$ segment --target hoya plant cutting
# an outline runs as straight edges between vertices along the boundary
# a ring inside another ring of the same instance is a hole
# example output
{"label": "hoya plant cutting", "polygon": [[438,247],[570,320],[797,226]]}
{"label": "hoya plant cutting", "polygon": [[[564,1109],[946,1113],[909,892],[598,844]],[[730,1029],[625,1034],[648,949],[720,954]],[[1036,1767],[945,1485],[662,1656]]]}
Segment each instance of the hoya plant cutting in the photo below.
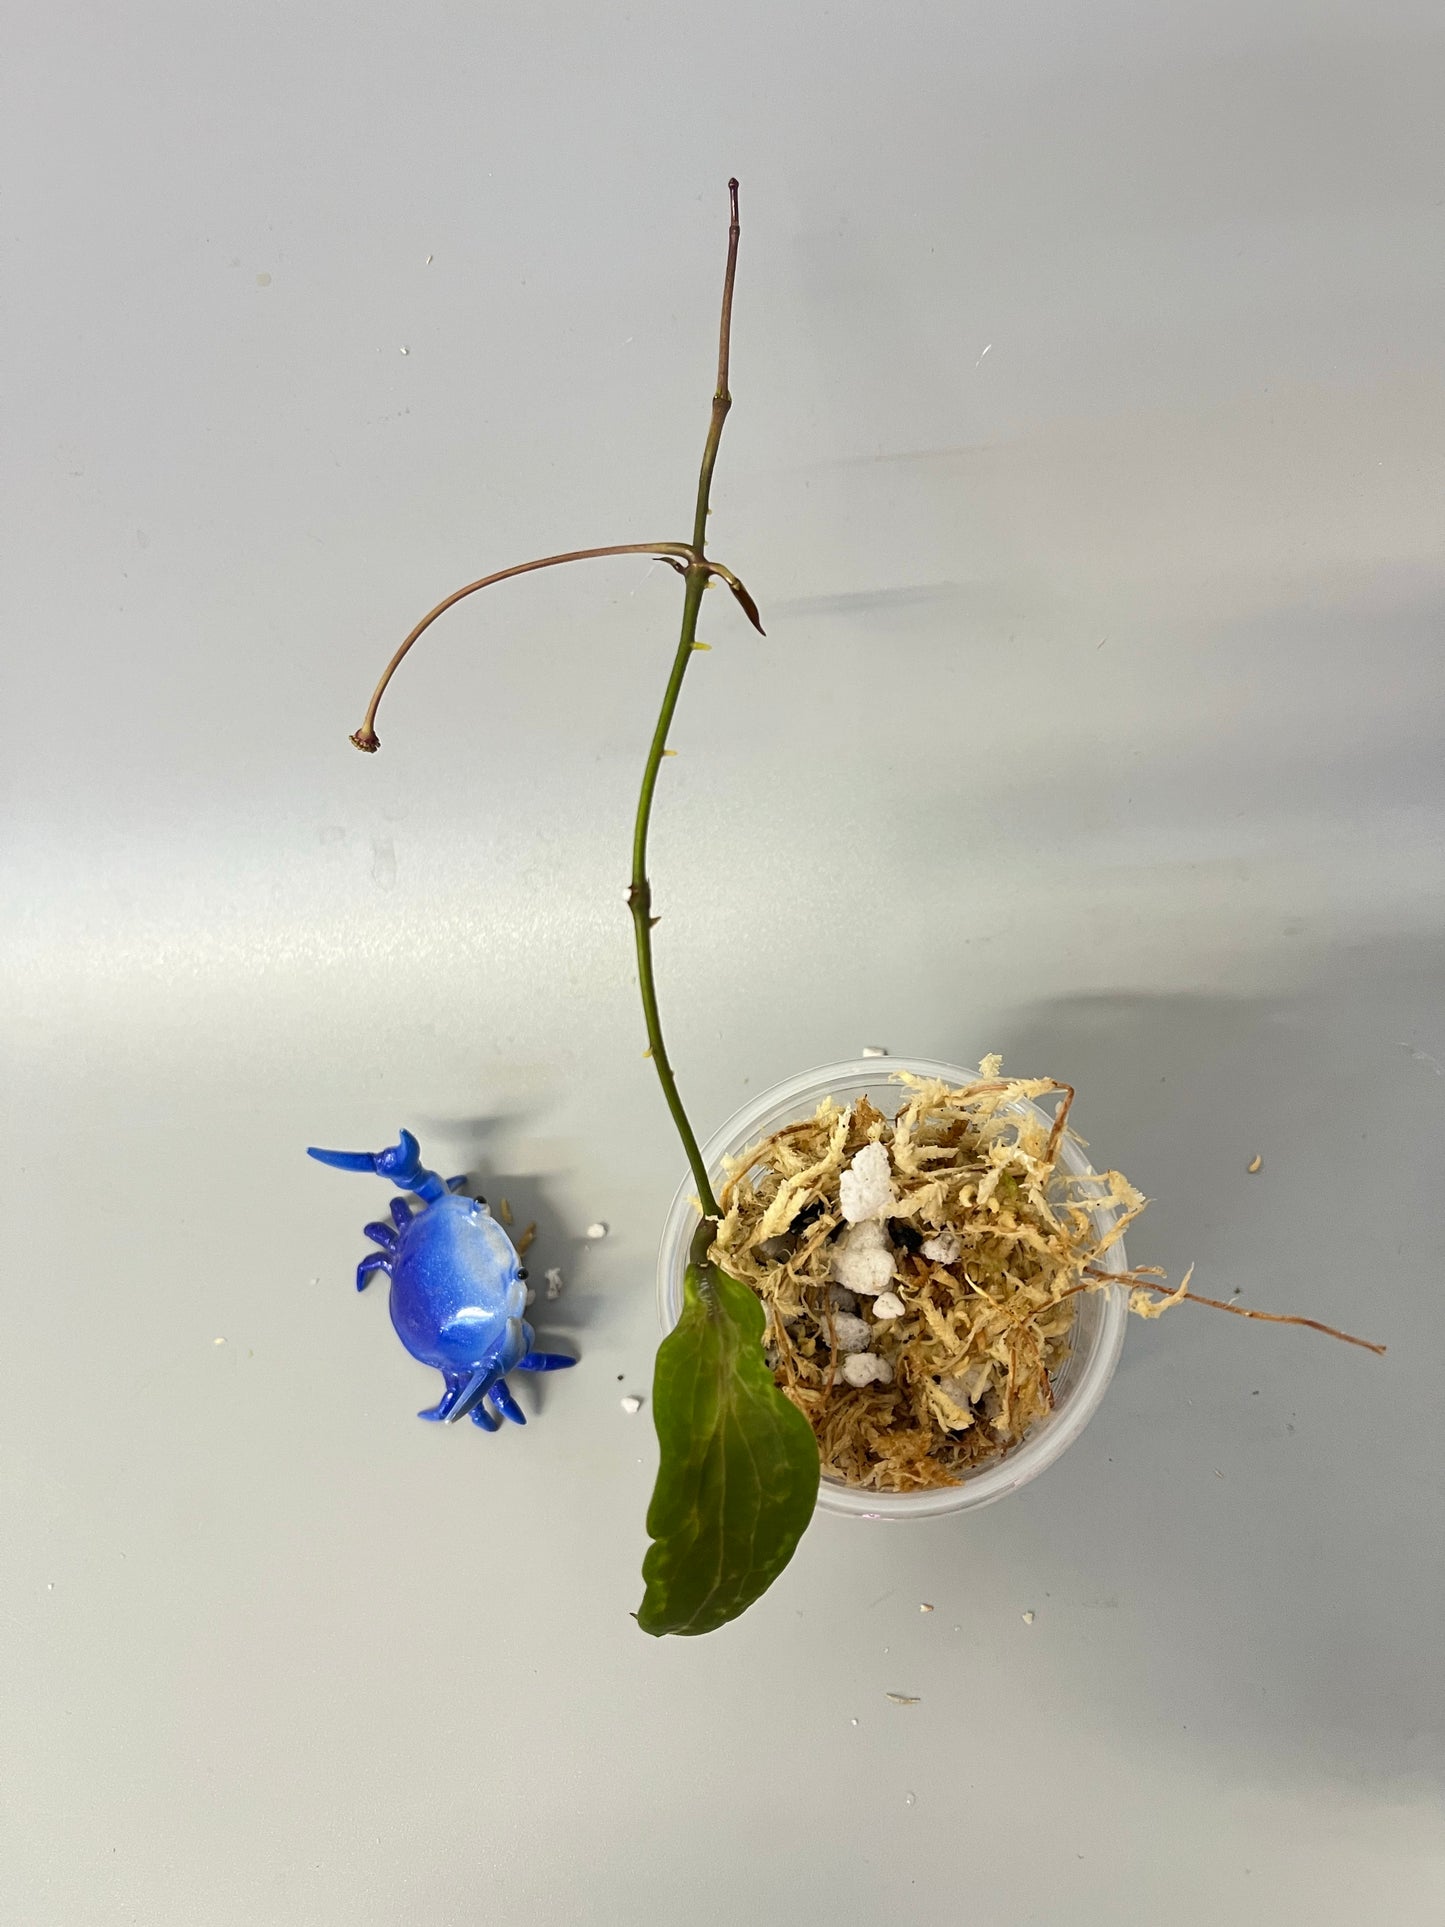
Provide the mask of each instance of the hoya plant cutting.
{"label": "hoya plant cutting", "polygon": [[[572,549],[497,570],[451,593],[417,623],[387,664],[352,742],[374,753],[378,709],[394,672],[432,622],[461,600],[510,576],[617,554],[656,557],[681,577],[681,628],[641,777],[628,891],[648,1052],[690,1173],[665,1228],[660,1286],[666,1333],[657,1352],[652,1407],[660,1451],[637,1624],[650,1635],[707,1633],[742,1614],[786,1567],[819,1504],[879,1515],[982,1502],[1022,1483],[1075,1437],[1107,1386],[1129,1311],[1149,1318],[1184,1300],[1354,1339],[1312,1320],[1245,1310],[1126,1266],[1122,1238],[1146,1202],[1119,1172],[1094,1172],[1069,1125],[1074,1091],[1051,1078],[1006,1078],[996,1056],[969,1072],[917,1061],[859,1060],[783,1084],[702,1147],[682,1102],[659,1018],[647,836],[671,726],[692,658],[704,593],[720,582],[761,635],[759,609],[741,579],[707,550],[710,491],[730,402],[729,357],[739,234],[737,182],[732,180],[717,375],[688,538]],[[417,1141],[408,1133],[383,1153],[314,1152],[323,1162],[384,1177],[407,1194],[365,1231],[377,1248],[358,1268],[358,1287],[388,1275],[393,1324],[408,1351],[443,1375],[442,1396],[422,1417],[494,1429],[523,1419],[507,1374],[555,1370],[574,1361],[537,1346],[521,1254],[483,1202],[423,1166]]]}

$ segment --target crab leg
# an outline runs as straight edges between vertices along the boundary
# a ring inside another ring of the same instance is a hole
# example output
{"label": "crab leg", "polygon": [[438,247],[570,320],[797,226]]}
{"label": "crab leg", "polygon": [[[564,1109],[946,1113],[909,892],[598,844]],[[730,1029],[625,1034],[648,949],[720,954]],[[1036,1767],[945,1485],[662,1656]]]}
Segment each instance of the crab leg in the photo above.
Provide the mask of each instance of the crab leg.
{"label": "crab leg", "polygon": [[491,1392],[492,1400],[501,1414],[509,1420],[518,1425],[525,1425],[527,1421],[524,1413],[511,1393],[504,1378],[498,1380]]}
{"label": "crab leg", "polygon": [[370,1281],[372,1273],[381,1272],[390,1276],[390,1258],[383,1252],[373,1252],[364,1257],[358,1265],[356,1275],[356,1290],[363,1291]]}

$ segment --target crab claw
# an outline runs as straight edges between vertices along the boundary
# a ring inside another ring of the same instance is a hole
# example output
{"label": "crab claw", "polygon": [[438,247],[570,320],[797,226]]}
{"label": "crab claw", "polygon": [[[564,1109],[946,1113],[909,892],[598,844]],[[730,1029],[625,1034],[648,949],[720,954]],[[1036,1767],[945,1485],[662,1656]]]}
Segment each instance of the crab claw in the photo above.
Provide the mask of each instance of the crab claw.
{"label": "crab claw", "polygon": [[377,1154],[375,1166],[378,1175],[385,1176],[405,1185],[421,1171],[419,1142],[411,1133],[404,1128],[400,1130],[398,1144]]}
{"label": "crab claw", "polygon": [[308,1155],[331,1167],[381,1176],[431,1201],[445,1194],[444,1182],[421,1164],[418,1140],[403,1127],[397,1144],[376,1154],[338,1151],[308,1147]]}
{"label": "crab claw", "polygon": [[495,1363],[489,1367],[485,1367],[475,1370],[446,1415],[446,1423],[455,1423],[469,1414],[490,1392],[503,1375],[500,1365]]}
{"label": "crab claw", "polygon": [[447,1422],[455,1423],[472,1412],[483,1399],[494,1394],[495,1388],[504,1383],[506,1373],[515,1368],[528,1352],[531,1340],[530,1328],[520,1319],[508,1319],[499,1354],[488,1363],[476,1369],[446,1416]]}
{"label": "crab claw", "polygon": [[356,1152],[347,1152],[308,1147],[307,1155],[328,1166],[345,1170],[375,1174],[377,1161],[373,1154]]}

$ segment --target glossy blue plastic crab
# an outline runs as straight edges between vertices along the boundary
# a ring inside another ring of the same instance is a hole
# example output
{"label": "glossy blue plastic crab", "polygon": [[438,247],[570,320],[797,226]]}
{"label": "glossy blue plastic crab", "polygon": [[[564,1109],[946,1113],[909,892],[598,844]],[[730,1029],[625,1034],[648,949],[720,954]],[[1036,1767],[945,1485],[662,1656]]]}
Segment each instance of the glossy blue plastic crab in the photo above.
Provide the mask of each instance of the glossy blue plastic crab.
{"label": "glossy blue plastic crab", "polygon": [[418,1140],[404,1128],[396,1145],[377,1154],[308,1149],[308,1155],[330,1166],[382,1176],[423,1200],[417,1213],[403,1196],[391,1200],[392,1225],[377,1221],[365,1225],[365,1235],[381,1248],[360,1260],[355,1281],[360,1292],[378,1271],[390,1276],[390,1316],[401,1342],[414,1357],[442,1372],[446,1388],[438,1405],[417,1415],[426,1420],[455,1422],[466,1416],[485,1430],[497,1431],[501,1417],[525,1425],[525,1416],[505,1382],[511,1370],[550,1371],[575,1365],[573,1357],[533,1350],[534,1332],[524,1318],[527,1273],[509,1237],[481,1200],[457,1195],[464,1178],[444,1180],[421,1165]]}

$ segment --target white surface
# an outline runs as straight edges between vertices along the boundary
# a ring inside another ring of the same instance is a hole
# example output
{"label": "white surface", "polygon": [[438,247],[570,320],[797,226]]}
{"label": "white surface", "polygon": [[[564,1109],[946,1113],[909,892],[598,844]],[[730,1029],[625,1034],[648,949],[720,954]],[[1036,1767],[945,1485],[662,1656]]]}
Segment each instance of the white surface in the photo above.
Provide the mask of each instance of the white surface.
{"label": "white surface", "polygon": [[[6,1078],[0,1912],[27,1927],[397,1927],[424,1922],[926,1922],[1437,1927],[1444,1884],[1440,1451],[1442,1014],[1442,30],[1435,5],[733,5],[95,6],[12,8],[4,67]],[[662,787],[654,859],[661,984],[685,1091],[706,1131],[756,1087],[865,1043],[1068,1077],[1093,1147],[1159,1198],[1130,1254],[1390,1341],[1389,1359],[1195,1310],[1136,1332],[1099,1418],[1048,1478],[977,1518],[885,1532],[824,1519],[762,1609],[714,1639],[653,1645],[632,1626],[653,1440],[618,1402],[649,1387],[654,1243],[681,1164],[642,1052],[623,895],[629,810],[680,600],[670,573],[625,560],[504,585],[428,635],[388,702],[375,761],[346,745],[380,662],[430,601],[479,571],[556,547],[684,533],[709,391],[726,175],[745,183],[734,383],[712,538],[763,604],[766,643],[714,599]],[[555,1324],[585,1355],[527,1430],[492,1439],[417,1424],[433,1389],[349,1278],[383,1188],[307,1166],[305,1142],[378,1146],[403,1120],[542,1225],[534,1261],[568,1269]],[[884,1790],[838,1852],[860,1786]]]}

